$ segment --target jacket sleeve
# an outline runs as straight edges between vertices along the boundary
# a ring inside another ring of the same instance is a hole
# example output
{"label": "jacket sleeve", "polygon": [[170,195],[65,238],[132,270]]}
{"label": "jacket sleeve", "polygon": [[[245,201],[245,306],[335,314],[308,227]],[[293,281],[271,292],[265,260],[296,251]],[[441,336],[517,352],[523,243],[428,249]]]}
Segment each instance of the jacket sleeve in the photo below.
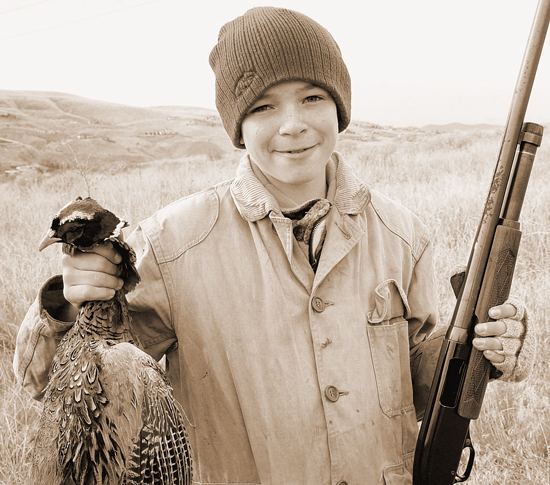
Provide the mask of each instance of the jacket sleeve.
{"label": "jacket sleeve", "polygon": [[411,375],[413,386],[414,403],[418,420],[422,420],[437,362],[442,338],[445,333],[440,330],[433,332],[437,322],[437,293],[433,268],[432,245],[428,242],[416,264],[407,297],[411,310],[411,317],[409,321],[409,338]]}
{"label": "jacket sleeve", "polygon": [[[42,287],[37,298],[28,311],[20,327],[17,338],[13,367],[18,382],[29,391],[34,399],[41,400],[48,381],[48,374],[57,346],[64,335],[72,326],[74,322],[62,322],[55,318],[61,308],[68,304],[63,295],[63,278],[59,275],[51,278]],[[129,237],[128,242],[135,250],[138,258],[137,267],[141,277],[141,282],[133,292],[128,295],[133,329],[143,346],[143,350],[158,360],[176,340],[171,324],[170,304],[160,271],[152,250],[139,228]]]}
{"label": "jacket sleeve", "polygon": [[29,391],[33,398],[38,400],[42,400],[42,392],[48,381],[48,372],[58,344],[64,335],[71,327],[73,323],[59,321],[53,317],[63,305],[67,303],[63,296],[63,282],[61,276],[54,276],[46,282],[40,290],[37,298],[28,311],[21,325],[17,336],[13,367],[18,382]]}
{"label": "jacket sleeve", "polygon": [[158,360],[163,356],[171,345],[175,343],[177,339],[172,323],[172,307],[161,271],[152,247],[140,225],[132,234],[128,241],[136,253],[137,257],[137,268],[142,280],[135,290],[127,295],[129,303],[132,321],[132,328],[137,335],[142,345],[142,349]]}

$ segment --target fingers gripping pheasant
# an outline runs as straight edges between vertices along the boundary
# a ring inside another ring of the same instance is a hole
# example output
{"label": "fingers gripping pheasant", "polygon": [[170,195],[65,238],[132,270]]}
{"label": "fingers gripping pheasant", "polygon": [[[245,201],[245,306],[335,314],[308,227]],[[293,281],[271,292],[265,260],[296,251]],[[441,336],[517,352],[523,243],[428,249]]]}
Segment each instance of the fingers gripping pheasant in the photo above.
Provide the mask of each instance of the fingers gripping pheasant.
{"label": "fingers gripping pheasant", "polygon": [[44,408],[36,441],[33,464],[34,484],[90,484],[105,485],[157,483],[162,484],[192,484],[192,458],[181,407],[172,394],[172,389],[162,369],[153,358],[136,347],[137,339],[132,333],[125,294],[133,289],[140,280],[135,264],[136,258],[133,249],[122,240],[122,230],[128,224],[90,198],[78,199],[63,208],[52,222],[51,229],[40,244],[40,250],[56,242],[63,243],[63,252],[73,255],[76,250],[88,251],[109,240],[123,257],[120,266],[124,285],[110,301],[85,301],[72,328],[58,346],[44,394]]}

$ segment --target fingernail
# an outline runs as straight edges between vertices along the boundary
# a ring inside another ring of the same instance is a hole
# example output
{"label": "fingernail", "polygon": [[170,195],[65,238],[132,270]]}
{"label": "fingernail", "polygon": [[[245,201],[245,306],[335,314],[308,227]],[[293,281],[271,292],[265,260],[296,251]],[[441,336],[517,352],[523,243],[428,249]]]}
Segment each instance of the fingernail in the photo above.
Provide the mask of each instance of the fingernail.
{"label": "fingernail", "polygon": [[473,341],[473,343],[477,348],[482,349],[484,346],[484,340],[479,338],[475,338]]}
{"label": "fingernail", "polygon": [[496,319],[500,317],[501,313],[499,309],[491,308],[489,311],[489,316],[494,319]]}
{"label": "fingernail", "polygon": [[115,256],[115,263],[118,264],[122,261],[122,257],[118,252]]}
{"label": "fingernail", "polygon": [[487,330],[487,325],[485,324],[478,324],[475,329],[478,334],[481,334],[486,332]]}

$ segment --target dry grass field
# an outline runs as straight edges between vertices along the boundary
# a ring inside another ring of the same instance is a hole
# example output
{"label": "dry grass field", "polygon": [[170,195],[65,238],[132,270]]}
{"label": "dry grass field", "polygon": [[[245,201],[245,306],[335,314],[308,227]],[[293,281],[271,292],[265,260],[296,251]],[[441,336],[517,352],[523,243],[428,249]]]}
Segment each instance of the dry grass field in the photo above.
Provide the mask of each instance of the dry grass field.
{"label": "dry grass field", "polygon": [[[0,179],[0,206],[3,214],[0,223],[0,484],[28,484],[32,443],[40,407],[16,384],[12,369],[12,361],[18,327],[44,279],[60,270],[59,259],[60,247],[38,253],[37,248],[53,214],[68,201],[79,195],[87,195],[87,183],[94,198],[131,222],[131,230],[137,222],[171,201],[233,176],[238,159],[233,155],[220,160],[208,161],[199,157],[161,162],[105,172],[87,172],[86,179],[75,169],[40,174],[31,171]],[[458,263],[466,263],[492,174],[500,140],[499,133],[488,131],[474,134],[464,132],[411,134],[393,138],[383,143],[344,138],[340,141],[339,149],[353,166],[361,179],[409,207],[421,217],[433,233],[441,325],[448,323],[455,301],[448,280],[449,271]],[[522,224],[524,233],[512,293],[525,301],[530,311],[530,320],[538,339],[537,361],[529,380],[519,384],[490,383],[482,414],[471,426],[477,455],[470,485],[550,484],[550,383],[548,377],[550,357],[550,330],[546,310],[550,287],[550,140],[546,140],[539,152],[523,210]]]}

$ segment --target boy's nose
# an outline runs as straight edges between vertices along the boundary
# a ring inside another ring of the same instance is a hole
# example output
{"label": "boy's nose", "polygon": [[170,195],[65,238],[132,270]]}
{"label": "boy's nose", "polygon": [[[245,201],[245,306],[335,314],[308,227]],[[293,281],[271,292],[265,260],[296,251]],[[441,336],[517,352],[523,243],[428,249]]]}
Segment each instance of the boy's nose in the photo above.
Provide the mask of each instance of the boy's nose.
{"label": "boy's nose", "polygon": [[293,110],[286,110],[282,117],[279,130],[279,135],[287,135],[294,136],[304,132],[307,130],[308,126],[303,118],[297,110],[291,109]]}

